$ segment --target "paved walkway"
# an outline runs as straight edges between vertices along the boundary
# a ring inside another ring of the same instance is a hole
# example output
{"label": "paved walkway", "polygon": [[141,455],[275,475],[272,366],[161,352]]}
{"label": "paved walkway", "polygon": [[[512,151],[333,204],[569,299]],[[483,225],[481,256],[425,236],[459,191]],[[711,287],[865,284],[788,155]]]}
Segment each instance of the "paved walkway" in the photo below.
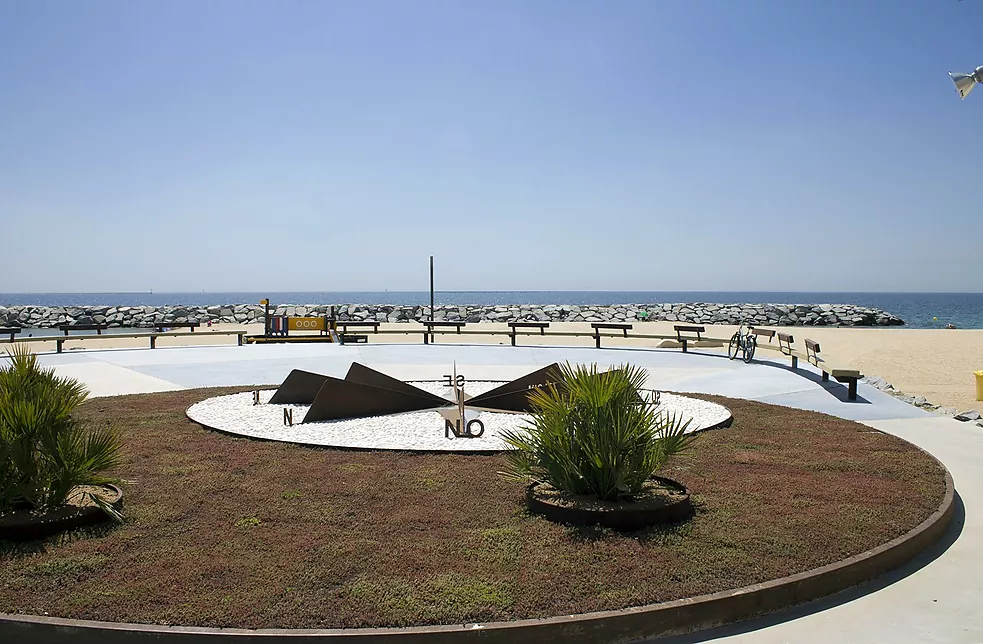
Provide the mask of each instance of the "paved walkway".
{"label": "paved walkway", "polygon": [[603,366],[630,362],[650,369],[649,386],[665,390],[719,394],[826,413],[858,421],[913,442],[938,457],[951,471],[962,506],[945,541],[905,567],[858,588],[777,614],[712,631],[669,640],[677,642],[722,641],[763,642],[983,642],[983,520],[983,428],[927,413],[861,383],[857,402],[846,401],[846,386],[834,382],[824,383],[810,366],[792,373],[785,362],[764,355],[748,365],[716,355],[663,350],[438,345],[373,344],[360,346],[300,345],[188,347],[91,351],[41,355],[42,363],[86,383],[94,396],[163,391],[210,386],[279,384],[294,367],[343,378],[351,362],[357,361],[403,379],[440,379],[456,361],[457,372],[471,378],[509,379],[557,361],[595,362]]}

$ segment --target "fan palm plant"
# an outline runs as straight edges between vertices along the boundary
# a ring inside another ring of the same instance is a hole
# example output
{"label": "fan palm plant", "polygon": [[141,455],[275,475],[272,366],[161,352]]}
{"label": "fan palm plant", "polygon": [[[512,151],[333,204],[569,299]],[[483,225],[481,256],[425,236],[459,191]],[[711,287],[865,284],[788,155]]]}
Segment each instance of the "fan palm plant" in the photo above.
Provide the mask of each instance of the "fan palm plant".
{"label": "fan palm plant", "polygon": [[[84,485],[100,485],[112,481],[98,474],[118,464],[120,457],[121,439],[117,431],[109,426],[90,430],[73,412],[88,396],[86,388],[75,379],[58,377],[53,370],[41,368],[34,354],[18,346],[8,354],[9,364],[0,368],[0,513],[18,509],[46,512],[65,504],[75,488]],[[121,518],[117,511],[97,495],[88,494],[88,498],[116,519]]]}
{"label": "fan palm plant", "polygon": [[629,364],[600,374],[596,365],[588,366],[561,365],[558,382],[530,391],[529,398],[532,409],[532,424],[503,433],[503,439],[513,450],[505,454],[510,468],[503,474],[509,478],[544,482],[561,491],[577,495],[593,495],[604,501],[627,499],[639,493],[644,485],[671,457],[689,448],[696,437],[686,433],[691,420],[657,411],[657,402],[642,390],[646,376],[644,369]]}

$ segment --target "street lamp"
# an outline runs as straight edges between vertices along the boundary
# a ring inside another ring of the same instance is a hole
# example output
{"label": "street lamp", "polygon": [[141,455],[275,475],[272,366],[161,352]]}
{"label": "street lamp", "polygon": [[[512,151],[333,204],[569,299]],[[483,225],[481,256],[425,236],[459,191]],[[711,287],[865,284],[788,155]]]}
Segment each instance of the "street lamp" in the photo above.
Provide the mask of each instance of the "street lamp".
{"label": "street lamp", "polygon": [[971,74],[961,73],[949,73],[952,80],[961,99],[964,99],[972,90],[977,83],[983,83],[983,64],[974,70]]}

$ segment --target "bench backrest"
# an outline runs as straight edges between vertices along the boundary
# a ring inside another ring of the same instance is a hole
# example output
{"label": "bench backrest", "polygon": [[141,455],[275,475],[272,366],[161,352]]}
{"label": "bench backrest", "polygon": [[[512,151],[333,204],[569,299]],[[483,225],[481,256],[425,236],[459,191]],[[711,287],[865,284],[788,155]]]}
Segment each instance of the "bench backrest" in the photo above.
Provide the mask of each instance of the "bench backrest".
{"label": "bench backrest", "polygon": [[20,327],[4,327],[0,329],[0,334],[18,334],[22,331]]}
{"label": "bench backrest", "polygon": [[101,330],[108,329],[108,325],[104,324],[66,324],[64,325],[59,325],[59,330]]}
{"label": "bench backrest", "polygon": [[632,329],[633,325],[630,323],[622,323],[600,322],[592,322],[591,324],[592,328],[599,329],[603,328],[606,329]]}
{"label": "bench backrest", "polygon": [[539,328],[545,328],[549,327],[550,323],[548,322],[539,322],[517,321],[509,321],[507,326],[514,328],[520,327]]}
{"label": "bench backrest", "polygon": [[804,342],[806,349],[807,360],[818,366],[818,355],[821,349],[818,343],[809,339],[805,339]]}
{"label": "bench backrest", "polygon": [[681,341],[684,339],[682,333],[695,333],[697,341],[701,339],[701,334],[706,331],[704,326],[690,325],[673,325],[677,336],[677,340]]}
{"label": "bench backrest", "polygon": [[466,325],[466,321],[432,321],[426,320],[421,323],[429,327],[450,326],[462,327]]}
{"label": "bench backrest", "polygon": [[779,343],[779,348],[781,352],[787,355],[792,353],[792,345],[794,341],[794,337],[790,334],[779,332],[777,335]]}
{"label": "bench backrest", "polygon": [[766,337],[768,338],[769,342],[775,337],[776,331],[771,329],[753,328],[752,332],[755,336]]}

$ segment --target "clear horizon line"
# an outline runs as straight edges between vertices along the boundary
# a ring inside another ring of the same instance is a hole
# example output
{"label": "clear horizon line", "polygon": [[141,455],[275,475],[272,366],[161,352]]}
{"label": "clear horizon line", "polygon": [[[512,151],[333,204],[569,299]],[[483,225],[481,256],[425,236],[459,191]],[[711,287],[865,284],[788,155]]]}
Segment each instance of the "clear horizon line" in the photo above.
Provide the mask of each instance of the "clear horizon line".
{"label": "clear horizon line", "polygon": [[[463,293],[743,293],[766,294],[797,293],[836,294],[883,294],[916,295],[948,294],[957,295],[981,295],[983,292],[965,291],[862,291],[848,290],[844,291],[828,290],[717,290],[699,289],[695,290],[679,289],[657,290],[609,289],[539,289],[535,290],[502,289],[498,290],[435,290],[434,293],[456,294]],[[8,295],[154,295],[203,295],[236,293],[240,294],[259,295],[279,293],[308,294],[336,293],[341,294],[354,293],[430,293],[426,290],[383,290],[295,291],[240,291],[236,290],[218,291],[100,291],[85,292],[47,291],[0,292],[0,297]]]}

